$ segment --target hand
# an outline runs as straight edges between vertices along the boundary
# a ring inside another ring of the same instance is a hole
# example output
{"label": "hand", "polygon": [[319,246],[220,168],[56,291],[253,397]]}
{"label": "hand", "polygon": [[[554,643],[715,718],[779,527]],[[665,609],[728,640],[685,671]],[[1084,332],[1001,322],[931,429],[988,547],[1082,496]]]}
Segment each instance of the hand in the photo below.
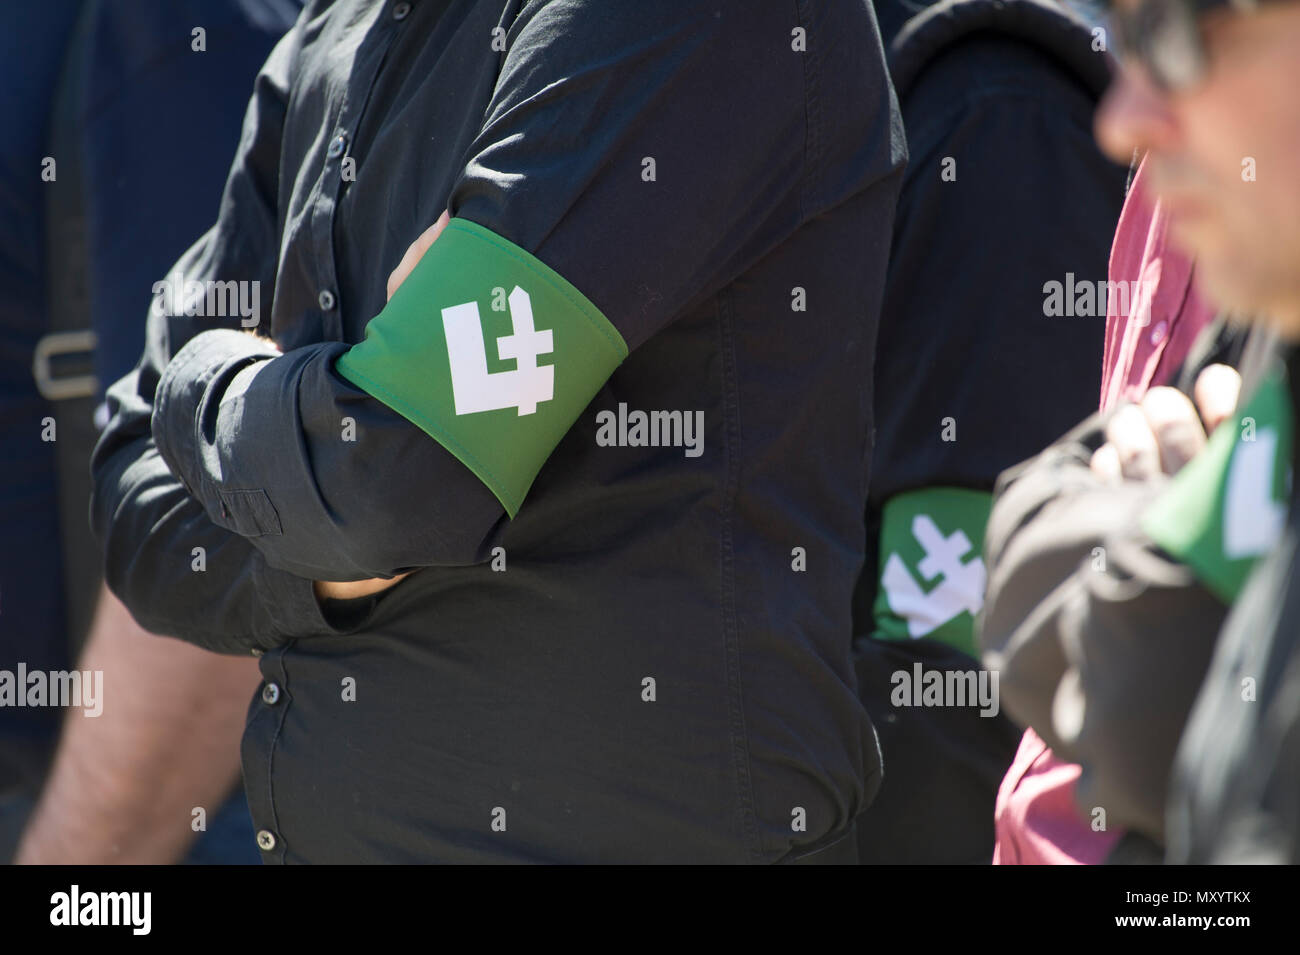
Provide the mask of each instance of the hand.
{"label": "hand", "polygon": [[388,589],[409,575],[409,572],[389,579],[381,578],[364,579],[359,581],[343,582],[314,580],[314,591],[317,599],[351,599],[367,596]]}
{"label": "hand", "polygon": [[284,354],[278,343],[274,339],[263,333],[260,329],[255,328],[253,329],[247,329],[246,333],[251,335],[279,354]]}
{"label": "hand", "polygon": [[1211,431],[1233,412],[1239,395],[1241,380],[1236,370],[1224,365],[1210,365],[1200,373],[1194,387],[1196,405],[1176,389],[1165,387],[1151,389],[1138,404],[1124,406],[1112,417],[1106,428],[1107,441],[1091,458],[1091,468],[1099,477],[1112,482],[1147,479],[1161,473],[1174,475],[1205,446],[1206,434],[1202,419]]}
{"label": "hand", "polygon": [[449,222],[450,216],[449,211],[444,211],[437,221],[416,239],[407,249],[397,267],[389,276],[387,284],[387,296],[390,300],[397,289],[406,279]]}

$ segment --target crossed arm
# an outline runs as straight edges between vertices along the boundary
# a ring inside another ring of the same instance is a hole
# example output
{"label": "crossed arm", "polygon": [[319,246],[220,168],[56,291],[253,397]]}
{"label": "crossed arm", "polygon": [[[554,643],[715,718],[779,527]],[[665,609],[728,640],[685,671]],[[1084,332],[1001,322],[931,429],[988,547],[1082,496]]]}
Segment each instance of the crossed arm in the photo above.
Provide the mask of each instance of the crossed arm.
{"label": "crossed arm", "polygon": [[[492,490],[437,440],[334,369],[350,345],[327,340],[280,352],[263,340],[200,317],[152,316],[138,369],[109,389],[110,423],[94,455],[93,523],[106,548],[107,582],[145,627],[225,653],[274,648],[298,636],[335,632],[317,598],[363,596],[420,567],[468,565],[486,560],[507,524],[506,511]],[[703,300],[840,194],[810,190],[805,63],[787,51],[792,12],[728,0],[703,12],[687,1],[598,17],[595,0],[553,0],[522,11],[479,132],[447,201],[454,214],[532,256],[587,296],[633,351],[689,305]],[[296,28],[275,50],[259,76],[216,226],[177,263],[183,275],[214,281],[260,281],[263,315],[270,315],[282,237],[279,226],[281,143],[301,31]],[[891,108],[881,62],[864,63],[852,87],[867,107],[854,123],[861,143],[841,188],[863,189],[896,171]],[[404,255],[388,288],[393,292],[440,233],[437,222]],[[643,157],[654,155],[673,174],[648,187],[641,179]],[[822,36],[827,52],[857,43],[828,30]],[[357,443],[339,441],[340,422],[350,416],[356,423]],[[802,11],[833,25],[856,15]],[[683,109],[683,90],[711,91]],[[645,249],[672,248],[672,255],[646,256]]]}

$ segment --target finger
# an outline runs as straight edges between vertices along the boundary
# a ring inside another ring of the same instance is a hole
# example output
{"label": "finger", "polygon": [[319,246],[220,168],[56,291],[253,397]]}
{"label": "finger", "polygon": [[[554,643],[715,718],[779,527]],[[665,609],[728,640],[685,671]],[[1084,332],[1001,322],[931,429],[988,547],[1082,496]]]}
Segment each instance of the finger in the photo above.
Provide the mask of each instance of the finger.
{"label": "finger", "polygon": [[1197,405],[1208,430],[1213,431],[1218,425],[1235,411],[1240,394],[1241,380],[1240,374],[1234,368],[1221,364],[1213,364],[1205,368],[1198,376],[1193,390]]}
{"label": "finger", "polygon": [[1154,476],[1160,472],[1160,458],[1159,449],[1154,435],[1141,408],[1130,404],[1122,407],[1112,416],[1106,428],[1106,439],[1115,449],[1123,478],[1133,480],[1143,480]]}
{"label": "finger", "polygon": [[422,233],[407,249],[397,267],[389,276],[387,284],[387,295],[389,299],[406,279],[449,222],[449,211],[445,210],[436,222]]}
{"label": "finger", "polygon": [[1090,461],[1090,468],[1097,477],[1108,483],[1119,483],[1123,476],[1118,453],[1112,444],[1106,443],[1095,451]]}
{"label": "finger", "polygon": [[1192,401],[1180,391],[1166,386],[1150,389],[1143,399],[1141,406],[1159,450],[1160,465],[1165,474],[1175,474],[1204,447],[1206,439],[1204,430]]}

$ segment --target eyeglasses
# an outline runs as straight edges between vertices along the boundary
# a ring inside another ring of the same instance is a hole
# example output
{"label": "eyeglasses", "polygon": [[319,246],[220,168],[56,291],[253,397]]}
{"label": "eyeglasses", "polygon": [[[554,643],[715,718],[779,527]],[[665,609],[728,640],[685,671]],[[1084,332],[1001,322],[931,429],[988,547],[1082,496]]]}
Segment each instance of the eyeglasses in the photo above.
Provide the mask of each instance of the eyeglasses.
{"label": "eyeglasses", "polygon": [[1275,0],[1140,0],[1136,7],[1126,8],[1111,1],[1108,5],[1110,23],[1122,56],[1141,64],[1156,86],[1167,93],[1191,88],[1205,77],[1207,62],[1199,21],[1199,17],[1212,10],[1231,7],[1244,11]]}

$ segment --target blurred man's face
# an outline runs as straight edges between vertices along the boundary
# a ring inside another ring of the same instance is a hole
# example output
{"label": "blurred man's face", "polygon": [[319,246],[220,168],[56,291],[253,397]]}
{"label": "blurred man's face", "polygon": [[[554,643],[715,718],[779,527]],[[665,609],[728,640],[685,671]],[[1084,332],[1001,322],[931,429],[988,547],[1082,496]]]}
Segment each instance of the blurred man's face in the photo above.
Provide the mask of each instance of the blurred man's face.
{"label": "blurred man's face", "polygon": [[[1285,0],[1243,15],[1229,8],[1209,12],[1199,19],[1207,67],[1202,79],[1189,89],[1161,92],[1139,63],[1127,62],[1104,99],[1097,116],[1097,139],[1113,159],[1127,164],[1135,150],[1145,151],[1150,181],[1170,210],[1173,241],[1196,256],[1199,281],[1204,291],[1223,308],[1266,314],[1280,323],[1287,337],[1300,340],[1300,0]],[[1116,0],[1120,8],[1136,9],[1136,0]]]}

